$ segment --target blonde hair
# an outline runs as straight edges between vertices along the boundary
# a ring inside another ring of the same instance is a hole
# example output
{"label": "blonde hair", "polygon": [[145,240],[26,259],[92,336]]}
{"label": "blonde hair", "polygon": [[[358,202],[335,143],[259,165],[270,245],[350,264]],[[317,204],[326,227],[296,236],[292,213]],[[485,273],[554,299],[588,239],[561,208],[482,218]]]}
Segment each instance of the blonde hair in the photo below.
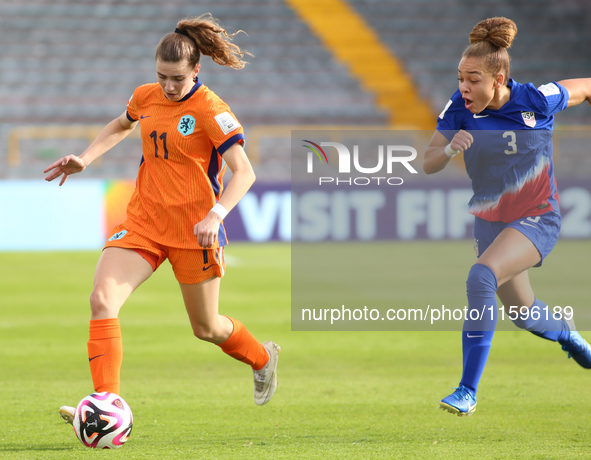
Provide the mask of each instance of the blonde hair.
{"label": "blonde hair", "polygon": [[508,51],[517,32],[517,26],[512,20],[502,17],[497,17],[484,20],[480,22],[474,27],[469,36],[470,44],[463,52],[462,58],[469,58],[473,57],[483,59],[485,70],[489,72],[494,76],[501,72],[505,75],[505,85],[509,78],[510,66],[510,57]]}
{"label": "blonde hair", "polygon": [[232,43],[232,38],[239,33],[244,31],[240,30],[233,34],[229,34],[222,28],[217,20],[208,13],[194,18],[185,18],[177,23],[177,32],[170,33],[162,38],[156,49],[156,59],[166,62],[179,62],[186,59],[192,68],[199,63],[201,54],[211,57],[213,61],[220,65],[226,66],[236,69],[242,69],[247,63],[241,59],[246,55],[253,56],[249,52],[241,50],[239,46]]}

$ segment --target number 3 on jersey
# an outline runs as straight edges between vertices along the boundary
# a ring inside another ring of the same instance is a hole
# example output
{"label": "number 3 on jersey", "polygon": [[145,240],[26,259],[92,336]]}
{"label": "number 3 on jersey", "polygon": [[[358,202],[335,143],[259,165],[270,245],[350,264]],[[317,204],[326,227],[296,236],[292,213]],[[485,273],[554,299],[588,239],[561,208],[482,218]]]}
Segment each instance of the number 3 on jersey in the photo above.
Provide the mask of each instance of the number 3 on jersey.
{"label": "number 3 on jersey", "polygon": [[507,131],[503,133],[503,138],[509,138],[508,143],[509,148],[510,146],[510,150],[505,148],[504,153],[508,155],[509,155],[517,153],[516,139],[516,135],[514,131]]}
{"label": "number 3 on jersey", "polygon": [[[166,142],[166,138],[167,134],[168,133],[164,132],[159,136],[160,141],[161,139],[162,141],[164,152],[164,159],[168,159],[168,152]],[[158,135],[156,130],[155,130],[151,132],[150,137],[153,139],[155,148],[155,157],[158,158]]]}

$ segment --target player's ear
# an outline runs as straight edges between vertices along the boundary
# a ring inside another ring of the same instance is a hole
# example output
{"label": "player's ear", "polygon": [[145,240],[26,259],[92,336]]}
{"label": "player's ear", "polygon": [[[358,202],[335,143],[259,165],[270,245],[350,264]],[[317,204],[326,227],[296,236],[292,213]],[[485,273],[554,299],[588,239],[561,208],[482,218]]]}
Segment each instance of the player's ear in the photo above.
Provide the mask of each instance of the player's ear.
{"label": "player's ear", "polygon": [[504,74],[500,73],[498,73],[495,80],[494,84],[494,88],[497,89],[501,88],[505,82],[505,78]]}
{"label": "player's ear", "polygon": [[199,63],[197,64],[196,65],[194,69],[195,74],[194,76],[194,80],[196,79],[198,74],[200,70],[200,65]]}

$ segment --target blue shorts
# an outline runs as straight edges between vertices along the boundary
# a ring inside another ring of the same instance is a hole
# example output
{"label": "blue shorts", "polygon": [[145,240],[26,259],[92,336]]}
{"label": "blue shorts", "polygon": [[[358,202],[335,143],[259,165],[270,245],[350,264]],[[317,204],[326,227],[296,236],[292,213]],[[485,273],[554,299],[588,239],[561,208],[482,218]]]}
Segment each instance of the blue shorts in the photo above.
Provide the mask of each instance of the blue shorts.
{"label": "blue shorts", "polygon": [[555,245],[559,236],[561,224],[561,216],[559,212],[555,211],[551,211],[539,216],[531,217],[524,217],[507,224],[503,222],[490,222],[475,216],[474,232],[476,257],[480,257],[502,231],[507,227],[514,228],[527,237],[534,245],[541,256],[541,260],[535,267],[541,266],[544,259],[551,251]]}

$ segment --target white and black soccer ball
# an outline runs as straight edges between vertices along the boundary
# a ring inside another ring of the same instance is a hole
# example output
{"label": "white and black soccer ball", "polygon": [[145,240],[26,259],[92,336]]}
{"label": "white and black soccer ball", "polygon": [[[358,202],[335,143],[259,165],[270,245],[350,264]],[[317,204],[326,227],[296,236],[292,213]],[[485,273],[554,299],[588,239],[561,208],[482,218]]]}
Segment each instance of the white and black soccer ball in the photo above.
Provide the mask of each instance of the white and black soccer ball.
{"label": "white and black soccer ball", "polygon": [[90,448],[115,449],[120,447],[129,439],[133,424],[133,416],[129,405],[117,394],[105,392],[91,394],[81,400],[76,409],[73,424],[74,430],[79,440],[86,446]]}

